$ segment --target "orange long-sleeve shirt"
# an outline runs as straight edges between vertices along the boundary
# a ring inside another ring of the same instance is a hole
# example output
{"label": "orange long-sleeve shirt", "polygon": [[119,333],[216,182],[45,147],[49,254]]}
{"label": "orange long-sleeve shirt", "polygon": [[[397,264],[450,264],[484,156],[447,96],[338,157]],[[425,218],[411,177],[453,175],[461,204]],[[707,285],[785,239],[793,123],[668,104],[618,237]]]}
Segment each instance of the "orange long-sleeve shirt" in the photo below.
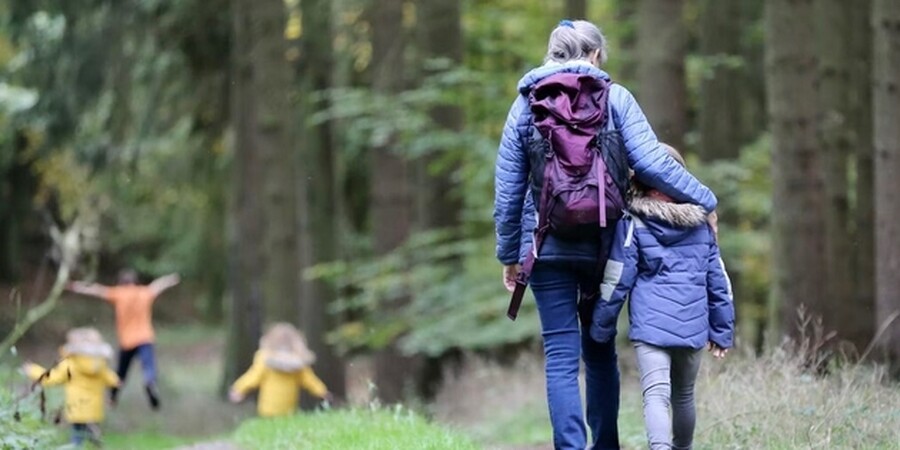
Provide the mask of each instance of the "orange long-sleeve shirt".
{"label": "orange long-sleeve shirt", "polygon": [[129,350],[143,344],[154,343],[155,335],[152,324],[152,307],[156,297],[154,291],[147,286],[137,285],[121,285],[108,288],[104,298],[111,303],[115,309],[116,325],[118,339],[121,349]]}

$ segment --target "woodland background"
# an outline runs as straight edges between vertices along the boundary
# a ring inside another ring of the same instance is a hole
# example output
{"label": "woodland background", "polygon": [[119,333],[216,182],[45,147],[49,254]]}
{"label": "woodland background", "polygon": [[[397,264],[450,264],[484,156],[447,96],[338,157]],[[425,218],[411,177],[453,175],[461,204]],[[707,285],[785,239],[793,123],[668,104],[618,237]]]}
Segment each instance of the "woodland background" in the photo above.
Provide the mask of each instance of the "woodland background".
{"label": "woodland background", "polygon": [[[586,18],[601,26],[610,43],[608,73],[634,93],[660,138],[687,154],[690,169],[719,195],[720,243],[735,286],[740,346],[749,360],[766,358],[792,338],[802,367],[823,375],[841,364],[874,364],[900,374],[900,114],[900,2],[893,0],[572,0],[551,2],[532,0],[5,0],[0,3],[0,296],[0,336],[46,296],[60,265],[69,267],[72,278],[114,283],[118,268],[135,267],[145,279],[178,271],[185,282],[155,308],[160,328],[210,330],[196,342],[219,339],[222,358],[209,373],[223,387],[248,366],[265,323],[287,319],[302,328],[319,358],[315,369],[341,401],[347,398],[355,361],[367,360],[368,376],[380,402],[433,402],[441,398],[442,380],[472,356],[507,365],[539,350],[539,329],[532,301],[515,324],[505,319],[506,294],[493,253],[493,165],[500,133],[520,76],[542,62],[548,34],[561,18]],[[111,313],[89,301],[67,299],[25,335],[20,346],[57,346],[66,327],[88,323],[109,327]],[[75,230],[74,246],[62,246],[52,230]]]}

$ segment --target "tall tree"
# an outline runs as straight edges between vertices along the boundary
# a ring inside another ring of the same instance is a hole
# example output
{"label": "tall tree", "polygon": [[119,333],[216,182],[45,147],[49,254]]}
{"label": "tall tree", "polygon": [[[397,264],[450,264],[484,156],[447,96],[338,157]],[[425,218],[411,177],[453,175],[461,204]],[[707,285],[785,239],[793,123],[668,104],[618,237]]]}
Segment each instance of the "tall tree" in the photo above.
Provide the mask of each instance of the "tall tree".
{"label": "tall tree", "polygon": [[765,13],[767,94],[770,125],[772,132],[773,224],[774,296],[779,305],[779,314],[786,333],[797,336],[796,309],[803,304],[812,314],[822,314],[826,272],[823,230],[823,189],[816,132],[816,78],[815,34],[812,2],[800,2],[789,0],[767,0]]}
{"label": "tall tree", "polygon": [[841,0],[819,0],[815,5],[815,14],[818,72],[818,106],[817,128],[824,171],[825,221],[825,232],[827,272],[826,282],[827,306],[821,311],[826,329],[837,331],[839,339],[848,338],[852,329],[859,327],[858,323],[871,323],[871,318],[851,300],[853,260],[850,256],[852,251],[850,238],[849,169],[852,133],[850,126],[850,91],[847,87],[851,80],[851,34],[853,23],[851,10],[857,7]]}
{"label": "tall tree", "polygon": [[[412,200],[409,183],[411,170],[406,159],[394,152],[390,138],[388,143],[372,150],[371,196],[372,200],[371,217],[375,254],[384,255],[398,247],[409,237],[413,221]],[[372,84],[375,92],[381,94],[392,94],[402,90],[405,72],[402,25],[403,0],[383,0],[375,3],[372,12]],[[409,378],[410,362],[393,343],[378,352],[375,358],[375,380],[380,398],[385,402],[393,403],[401,400]],[[392,300],[396,308],[407,302],[406,298],[397,298]]]}
{"label": "tall tree", "polygon": [[[446,229],[457,227],[460,223],[460,213],[464,208],[453,178],[453,168],[457,166],[446,157],[453,154],[454,148],[436,148],[432,154],[417,161],[416,220],[418,227],[423,230]],[[418,5],[416,29],[421,59],[426,66],[423,72],[424,76],[436,76],[444,70],[457,68],[462,63],[463,49],[460,2],[444,2],[420,1]],[[430,398],[437,394],[442,378],[444,357],[426,358],[419,374],[418,392],[426,398]],[[430,110],[430,117],[439,132],[460,132],[463,127],[463,116],[461,107],[450,104],[442,104]],[[460,261],[448,260],[441,263],[456,266]],[[449,103],[452,99],[443,99]],[[583,17],[573,15],[567,17]]]}
{"label": "tall tree", "polygon": [[[876,254],[876,287],[877,317],[882,321],[894,314],[900,314],[900,259],[900,186],[897,181],[897,175],[900,171],[900,2],[893,0],[873,0],[872,22],[874,29],[873,76],[875,168]],[[900,374],[900,321],[895,320],[889,327],[879,343],[890,363],[895,374]]]}
{"label": "tall tree", "polygon": [[856,150],[856,202],[852,217],[856,217],[854,235],[856,244],[854,253],[853,290],[856,296],[852,302],[858,310],[865,312],[869,320],[866,324],[859,322],[860,327],[849,333],[848,338],[860,348],[870,342],[877,324],[872,319],[875,315],[875,229],[874,156],[872,130],[872,49],[871,0],[859,0],[850,8],[854,23],[851,36],[853,60],[850,65],[852,69],[851,80],[848,90],[851,94],[850,128],[855,131],[851,147]]}
{"label": "tall tree", "polygon": [[228,338],[223,383],[226,387],[250,364],[261,332],[263,295],[262,246],[263,212],[259,200],[263,191],[263,168],[260,156],[256,149],[256,136],[254,118],[256,105],[253,88],[253,65],[249,55],[252,45],[251,27],[253,0],[231,0],[233,22],[231,120],[234,133],[234,187],[232,213],[233,231],[230,235],[229,284],[231,295]]}
{"label": "tall tree", "polygon": [[699,23],[699,50],[704,59],[704,64],[708,66],[701,81],[698,112],[699,144],[699,154],[706,160],[737,158],[743,140],[742,129],[742,103],[747,94],[743,88],[744,72],[738,62],[741,57],[741,36],[743,29],[741,2],[714,0],[702,0]]}
{"label": "tall tree", "polygon": [[[576,19],[587,19],[587,0],[565,0],[565,12],[564,16],[569,19],[575,20]],[[430,3],[426,1],[425,4]],[[451,3],[457,3],[456,1]]]}
{"label": "tall tree", "polygon": [[[337,235],[340,224],[336,181],[337,153],[331,120],[314,125],[306,125],[304,160],[307,164],[302,178],[307,184],[306,208],[303,212],[306,248],[309,253],[307,260],[313,264],[333,262],[338,254]],[[302,90],[305,94],[304,119],[315,110],[327,110],[331,107],[328,97],[320,94],[333,86],[334,61],[333,56],[332,2],[328,0],[304,0],[302,4],[302,63]],[[301,323],[311,347],[317,356],[317,372],[336,398],[345,398],[345,369],[342,362],[325,340],[326,333],[334,328],[335,320],[329,313],[329,306],[336,299],[336,292],[328,283],[321,281],[308,282],[301,308]]]}
{"label": "tall tree", "polygon": [[265,278],[266,317],[274,321],[288,321],[296,324],[299,319],[300,289],[300,261],[298,236],[297,205],[298,199],[297,166],[299,161],[292,133],[294,122],[291,94],[294,90],[293,72],[286,58],[288,46],[283,34],[286,24],[286,8],[283,0],[257,0],[252,9],[251,31],[253,46],[250,51],[252,70],[252,82],[256,103],[253,119],[256,135],[256,149],[262,158],[265,172],[264,182],[263,211],[265,219],[264,244],[266,251]]}
{"label": "tall tree", "polygon": [[640,55],[638,63],[638,97],[654,130],[661,140],[679,149],[684,149],[684,137],[687,127],[687,98],[684,63],[687,49],[687,35],[683,19],[683,0],[640,0],[638,4],[637,19],[638,23],[637,54]]}

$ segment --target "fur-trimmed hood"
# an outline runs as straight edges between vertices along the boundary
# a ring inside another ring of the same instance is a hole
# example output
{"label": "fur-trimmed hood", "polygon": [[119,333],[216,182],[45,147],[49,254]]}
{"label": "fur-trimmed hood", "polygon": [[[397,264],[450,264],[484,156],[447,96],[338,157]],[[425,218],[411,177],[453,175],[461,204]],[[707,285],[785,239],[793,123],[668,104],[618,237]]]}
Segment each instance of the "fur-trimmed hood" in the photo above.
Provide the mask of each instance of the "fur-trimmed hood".
{"label": "fur-trimmed hood", "polygon": [[102,336],[96,329],[88,327],[71,329],[67,334],[67,342],[59,351],[65,356],[84,356],[108,359],[112,357],[113,350],[111,346],[103,340]]}
{"label": "fur-trimmed hood", "polygon": [[707,215],[704,209],[698,205],[681,203],[673,203],[642,196],[636,196],[631,199],[629,208],[633,216],[637,217],[653,236],[664,245],[673,245],[691,234],[697,227],[706,225]]}
{"label": "fur-trimmed hood", "polygon": [[293,372],[313,364],[316,358],[315,354],[308,348],[304,336],[289,323],[277,323],[260,339],[260,349],[265,356],[264,361],[266,366],[282,372]]}
{"label": "fur-trimmed hood", "polygon": [[705,211],[701,206],[692,204],[667,202],[650,198],[645,196],[636,196],[631,199],[630,208],[631,212],[642,218],[651,219],[657,219],[671,225],[684,228],[697,226],[707,222],[707,215]]}

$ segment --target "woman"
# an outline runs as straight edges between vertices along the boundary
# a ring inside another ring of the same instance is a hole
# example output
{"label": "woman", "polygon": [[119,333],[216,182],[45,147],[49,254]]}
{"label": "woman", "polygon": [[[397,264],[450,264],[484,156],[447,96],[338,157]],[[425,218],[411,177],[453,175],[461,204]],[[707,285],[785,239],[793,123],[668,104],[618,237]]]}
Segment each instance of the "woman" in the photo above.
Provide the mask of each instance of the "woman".
{"label": "woman", "polygon": [[[530,279],[540,318],[544,343],[547,396],[555,449],[580,449],[588,447],[584,416],[578,382],[579,356],[585,361],[587,414],[594,449],[619,449],[617,425],[619,394],[619,378],[614,341],[599,343],[591,339],[587,330],[600,282],[600,275],[610,248],[615,222],[611,221],[595,234],[574,239],[555,236],[551,231],[543,240]],[[606,41],[599,28],[589,21],[561,21],[551,34],[544,65],[527,73],[518,84],[519,95],[511,107],[502,137],[495,169],[495,222],[497,238],[497,257],[503,265],[504,285],[512,292],[520,268],[519,264],[530,249],[536,217],[530,180],[543,175],[529,161],[542,160],[543,155],[529,155],[540,147],[527,145],[535,128],[528,98],[533,88],[544,79],[562,73],[584,74],[609,82],[609,76],[600,68],[607,58]],[[708,213],[714,212],[716,197],[666,153],[660,145],[647,120],[631,93],[618,84],[610,84],[608,94],[608,122],[621,137],[630,167],[638,180],[678,201],[700,205]]]}

